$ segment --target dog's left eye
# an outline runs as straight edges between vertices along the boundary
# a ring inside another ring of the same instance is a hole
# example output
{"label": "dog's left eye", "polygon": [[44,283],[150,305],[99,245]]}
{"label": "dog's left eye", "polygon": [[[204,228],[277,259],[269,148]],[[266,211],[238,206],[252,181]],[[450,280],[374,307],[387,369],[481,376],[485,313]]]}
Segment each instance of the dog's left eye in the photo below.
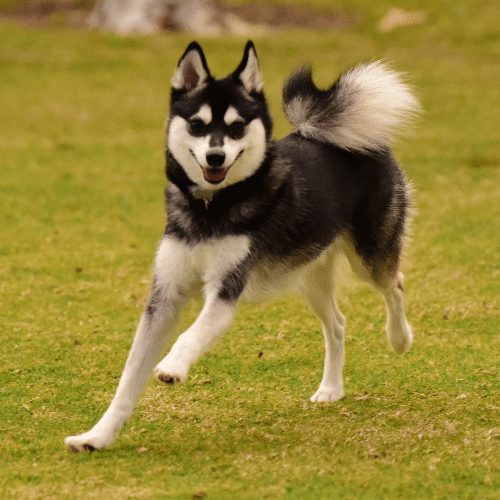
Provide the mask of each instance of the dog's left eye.
{"label": "dog's left eye", "polygon": [[228,135],[233,139],[238,139],[242,137],[244,133],[245,129],[245,124],[242,122],[238,121],[230,125],[228,131]]}
{"label": "dog's left eye", "polygon": [[200,136],[204,134],[205,130],[205,126],[204,122],[198,119],[194,119],[189,121],[189,125],[191,134],[195,136]]}

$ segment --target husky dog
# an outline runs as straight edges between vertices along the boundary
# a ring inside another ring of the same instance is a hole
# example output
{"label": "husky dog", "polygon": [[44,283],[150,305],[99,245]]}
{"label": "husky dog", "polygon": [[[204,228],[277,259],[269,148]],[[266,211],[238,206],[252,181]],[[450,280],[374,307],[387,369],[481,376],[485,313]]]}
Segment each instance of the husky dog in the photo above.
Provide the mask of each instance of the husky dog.
{"label": "husky dog", "polygon": [[[398,74],[379,61],[355,67],[340,76],[330,88],[321,91],[313,82],[310,68],[302,68],[289,78],[283,89],[284,111],[296,130],[278,142],[272,140],[272,123],[266,103],[255,46],[249,40],[238,68],[223,80],[212,77],[202,49],[195,41],[188,46],[180,60],[172,80],[170,115],[167,132],[168,223],[156,255],[151,294],[140,321],[115,397],[99,422],[88,432],[66,438],[65,443],[72,451],[93,450],[108,447],[132,413],[139,396],[153,373],[167,385],[184,381],[192,365],[230,325],[241,300],[266,298],[285,290],[298,289],[321,322],[325,341],[324,373],[318,389],[311,399],[315,402],[335,402],[344,396],[342,373],[344,358],[344,317],[338,309],[334,295],[336,254],[345,254],[354,272],[381,292],[386,302],[388,339],[395,352],[402,355],[412,343],[412,332],[405,316],[400,258],[407,228],[410,209],[408,185],[389,148],[392,138],[418,109],[418,103]],[[183,304],[198,289],[204,292],[204,306],[193,324],[180,335],[167,356],[160,360]]]}

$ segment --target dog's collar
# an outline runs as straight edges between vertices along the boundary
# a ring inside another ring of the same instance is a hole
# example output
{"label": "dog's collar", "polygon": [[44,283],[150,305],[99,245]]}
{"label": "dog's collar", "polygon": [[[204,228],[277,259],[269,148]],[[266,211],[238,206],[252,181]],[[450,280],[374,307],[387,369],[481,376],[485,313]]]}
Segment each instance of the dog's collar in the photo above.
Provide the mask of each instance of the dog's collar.
{"label": "dog's collar", "polygon": [[213,199],[215,192],[215,191],[203,189],[197,186],[194,186],[190,188],[190,192],[194,199],[203,201],[205,205],[205,207],[207,210],[210,203]]}

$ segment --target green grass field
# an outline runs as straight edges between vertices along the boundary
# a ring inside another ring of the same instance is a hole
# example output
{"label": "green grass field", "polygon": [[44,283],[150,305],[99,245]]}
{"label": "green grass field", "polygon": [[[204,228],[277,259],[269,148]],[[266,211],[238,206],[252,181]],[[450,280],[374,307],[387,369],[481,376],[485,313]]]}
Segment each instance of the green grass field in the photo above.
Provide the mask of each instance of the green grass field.
{"label": "green grass field", "polygon": [[[178,33],[131,39],[60,28],[38,30],[4,22],[0,26],[0,328],[2,339],[0,378],[0,498],[459,498],[499,498],[498,447],[499,199],[500,48],[497,1],[400,2],[429,12],[427,23],[380,35],[373,25],[390,3],[363,8],[363,1],[346,2],[359,21],[352,28],[334,32],[284,32],[255,39],[278,138],[290,129],[279,107],[282,79],[298,64],[311,61],[320,84],[329,84],[341,70],[357,62],[383,57],[408,74],[426,110],[412,133],[394,147],[398,158],[415,185],[418,210],[404,266],[408,316],[417,338],[411,352],[400,358],[392,353],[384,336],[385,311],[380,297],[360,283],[346,289],[339,302],[347,320],[345,399],[333,405],[314,405],[308,401],[321,379],[323,349],[319,323],[298,298],[288,297],[266,304],[241,306],[233,328],[193,370],[186,384],[170,388],[153,380],[131,420],[111,450],[74,456],[63,447],[64,436],[87,430],[104,411],[116,387],[149,286],[151,261],[164,225],[164,124],[172,70],[190,37]],[[244,39],[202,39],[213,73],[223,75],[239,63]],[[193,319],[200,304],[191,304],[183,319],[183,327]],[[314,4],[327,9],[329,2],[316,0]]]}

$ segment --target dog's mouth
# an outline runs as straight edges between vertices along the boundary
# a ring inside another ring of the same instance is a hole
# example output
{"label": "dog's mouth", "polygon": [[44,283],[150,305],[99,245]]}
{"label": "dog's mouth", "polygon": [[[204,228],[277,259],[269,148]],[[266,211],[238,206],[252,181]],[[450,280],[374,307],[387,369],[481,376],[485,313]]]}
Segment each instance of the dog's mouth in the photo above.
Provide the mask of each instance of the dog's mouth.
{"label": "dog's mouth", "polygon": [[230,169],[243,153],[244,149],[240,151],[233,162],[229,166],[225,168],[217,167],[204,167],[198,160],[194,152],[190,149],[189,151],[202,170],[205,180],[211,184],[219,184],[225,180],[227,174]]}
{"label": "dog's mouth", "polygon": [[223,168],[214,168],[208,167],[206,168],[202,167],[203,173],[205,180],[212,184],[218,184],[222,182],[225,178],[230,167],[222,169]]}

